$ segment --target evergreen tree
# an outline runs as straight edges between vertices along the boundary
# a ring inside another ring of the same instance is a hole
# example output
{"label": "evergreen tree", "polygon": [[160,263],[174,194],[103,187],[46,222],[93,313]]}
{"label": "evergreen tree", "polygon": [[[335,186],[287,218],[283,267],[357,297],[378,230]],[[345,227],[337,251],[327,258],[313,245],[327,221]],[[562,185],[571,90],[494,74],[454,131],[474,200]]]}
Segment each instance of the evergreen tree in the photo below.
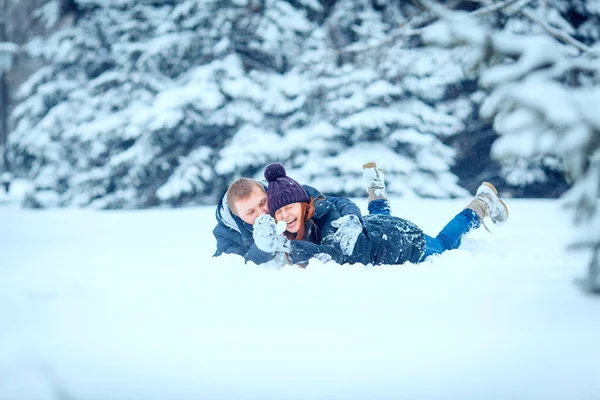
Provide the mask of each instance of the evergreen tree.
{"label": "evergreen tree", "polygon": [[426,3],[429,10],[438,14],[442,19],[425,30],[424,37],[429,42],[447,45],[466,44],[481,53],[481,71],[480,84],[490,92],[481,106],[482,117],[491,119],[500,137],[494,144],[493,153],[497,158],[514,162],[519,159],[538,158],[552,155],[560,159],[574,184],[565,196],[574,211],[577,233],[574,246],[591,253],[589,272],[584,284],[587,289],[600,293],[600,118],[597,107],[600,96],[600,45],[597,31],[588,30],[589,23],[598,25],[600,9],[591,2],[578,1],[567,7],[561,2],[549,2],[550,9],[544,9],[540,4],[513,9],[506,3],[508,12],[515,12],[542,27],[534,32],[525,31],[521,33],[507,32],[466,13],[451,12],[432,3]]}
{"label": "evergreen tree", "polygon": [[[458,108],[452,104],[439,105],[445,99],[447,86],[455,85],[464,75],[455,58],[459,51],[450,50],[437,54],[430,53],[423,56],[427,61],[418,61],[423,49],[413,49],[414,45],[408,41],[389,42],[387,38],[399,36],[401,28],[396,22],[407,18],[416,8],[396,5],[378,6],[369,1],[341,0],[332,7],[324,24],[316,27],[304,43],[304,50],[291,70],[280,79],[272,79],[271,89],[287,83],[284,96],[278,97],[279,104],[294,100],[294,105],[278,113],[283,117],[271,131],[267,143],[272,143],[279,150],[271,153],[271,158],[285,163],[291,175],[328,193],[357,196],[364,195],[360,164],[374,159],[385,169],[390,193],[439,197],[462,195],[466,193],[457,183],[457,178],[449,171],[455,156],[454,150],[444,144],[444,140],[465,128],[459,115],[449,115]],[[231,165],[242,157],[236,152],[225,151],[219,165]],[[264,157],[256,157],[254,153],[248,158],[255,160],[256,177],[261,177]],[[237,170],[232,167],[227,170],[220,168],[221,173]],[[240,144],[232,141],[234,147]]]}
{"label": "evergreen tree", "polygon": [[[491,28],[504,34],[521,36],[540,35],[548,35],[550,31],[559,35],[568,35],[587,44],[598,42],[599,31],[590,27],[599,22],[598,17],[586,4],[594,4],[584,0],[569,2],[550,0],[525,3],[517,2],[495,3],[488,1],[477,2],[488,6],[477,11],[477,18]],[[500,185],[505,186],[504,193],[511,193],[515,196],[532,197],[556,197],[567,190],[569,185],[565,175],[565,168],[559,156],[548,154],[539,154],[525,156],[514,154],[496,160],[500,163],[498,171],[495,164],[489,162],[485,173],[490,180],[493,176]],[[479,150],[486,155],[497,137],[495,128],[493,133],[486,135],[477,135],[467,140],[485,141],[484,147]],[[469,154],[465,152],[464,159],[457,162],[462,169],[469,161]],[[476,121],[469,121],[478,124],[482,123],[480,116],[476,116]],[[494,12],[482,11],[494,9]],[[482,106],[480,101],[477,106]],[[475,183],[480,180],[475,178]]]}
{"label": "evergreen tree", "polygon": [[414,6],[381,4],[360,0],[343,0],[333,3],[269,1],[171,1],[149,2],[81,0],[64,5],[77,16],[73,25],[27,44],[30,53],[48,61],[19,91],[21,102],[12,115],[16,128],[11,137],[11,158],[19,174],[33,179],[37,190],[28,197],[28,206],[75,205],[111,208],[213,203],[231,180],[241,176],[260,176],[266,162],[283,161],[299,178],[326,192],[362,196],[361,163],[377,159],[386,170],[391,193],[447,197],[465,193],[450,170],[456,154],[443,141],[465,128],[455,102],[445,102],[446,86],[458,83],[463,77],[454,49],[438,54],[424,52],[408,40],[395,42],[389,49],[376,45],[404,29],[397,23],[418,11]]}

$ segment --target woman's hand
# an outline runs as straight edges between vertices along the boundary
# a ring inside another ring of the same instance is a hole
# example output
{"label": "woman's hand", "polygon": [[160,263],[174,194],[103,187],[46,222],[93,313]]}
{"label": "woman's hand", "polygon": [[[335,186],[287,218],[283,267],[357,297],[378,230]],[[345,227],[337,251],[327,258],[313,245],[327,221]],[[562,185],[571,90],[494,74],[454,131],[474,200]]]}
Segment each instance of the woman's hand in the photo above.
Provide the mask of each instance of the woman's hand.
{"label": "woman's hand", "polygon": [[289,252],[291,247],[290,242],[282,233],[283,231],[278,226],[273,218],[269,214],[264,214],[257,218],[253,227],[253,236],[256,246],[263,251],[271,254],[279,252]]}
{"label": "woman's hand", "polygon": [[359,235],[362,231],[362,225],[359,219],[356,215],[350,214],[341,217],[336,220],[331,222],[331,224],[334,228],[338,228],[334,235],[333,240],[340,245],[343,254],[347,256],[351,255],[353,253],[356,242]]}

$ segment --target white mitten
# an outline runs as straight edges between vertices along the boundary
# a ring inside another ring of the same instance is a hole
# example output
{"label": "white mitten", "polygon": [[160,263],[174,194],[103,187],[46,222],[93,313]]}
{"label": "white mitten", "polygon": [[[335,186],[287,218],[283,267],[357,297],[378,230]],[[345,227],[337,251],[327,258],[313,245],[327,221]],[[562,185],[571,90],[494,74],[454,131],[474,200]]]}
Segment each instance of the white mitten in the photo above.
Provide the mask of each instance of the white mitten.
{"label": "white mitten", "polygon": [[256,246],[261,250],[268,253],[284,252],[288,252],[290,248],[289,240],[282,234],[281,226],[279,226],[271,216],[267,214],[264,214],[257,218],[253,227],[253,236]]}
{"label": "white mitten", "polygon": [[346,255],[350,255],[353,253],[356,242],[359,235],[362,231],[362,225],[359,219],[356,215],[350,214],[341,217],[331,223],[334,228],[338,228],[333,237],[334,241],[339,244],[343,254]]}

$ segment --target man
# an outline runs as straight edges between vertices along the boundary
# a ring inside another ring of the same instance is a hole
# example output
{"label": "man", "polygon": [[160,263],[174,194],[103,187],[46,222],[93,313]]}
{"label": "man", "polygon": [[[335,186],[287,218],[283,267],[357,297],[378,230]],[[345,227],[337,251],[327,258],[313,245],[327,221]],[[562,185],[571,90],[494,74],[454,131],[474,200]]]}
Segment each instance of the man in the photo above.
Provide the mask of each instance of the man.
{"label": "man", "polygon": [[[223,254],[237,254],[243,256],[246,261],[252,261],[258,264],[264,263],[273,259],[274,255],[262,251],[256,247],[253,237],[253,226],[256,219],[261,215],[268,213],[267,195],[266,193],[267,183],[248,178],[240,178],[232,183],[222,197],[216,211],[216,218],[218,223],[213,232],[217,242],[217,248],[214,256],[219,256]],[[348,221],[343,217],[349,215],[355,215],[362,221],[360,209],[349,199],[330,196],[326,196],[328,200],[336,206],[342,216],[339,224],[343,224]],[[314,199],[324,196],[316,189],[306,185],[302,185],[310,197]],[[375,168],[373,163],[372,167],[363,166],[367,172],[372,172],[371,168]],[[366,180],[372,180],[370,176],[363,174]],[[369,185],[373,187],[372,183],[366,182],[369,194]],[[342,235],[345,230],[341,230]]]}

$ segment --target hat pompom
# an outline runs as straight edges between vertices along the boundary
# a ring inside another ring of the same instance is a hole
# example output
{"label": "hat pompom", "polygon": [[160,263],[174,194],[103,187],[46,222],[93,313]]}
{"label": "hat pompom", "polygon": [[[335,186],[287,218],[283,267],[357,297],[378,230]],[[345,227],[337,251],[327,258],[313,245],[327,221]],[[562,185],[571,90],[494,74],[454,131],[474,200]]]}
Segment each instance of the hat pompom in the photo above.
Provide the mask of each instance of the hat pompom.
{"label": "hat pompom", "polygon": [[285,177],[286,175],[286,171],[284,167],[281,163],[272,163],[267,166],[264,171],[264,175],[265,179],[269,182],[275,181],[278,178]]}

